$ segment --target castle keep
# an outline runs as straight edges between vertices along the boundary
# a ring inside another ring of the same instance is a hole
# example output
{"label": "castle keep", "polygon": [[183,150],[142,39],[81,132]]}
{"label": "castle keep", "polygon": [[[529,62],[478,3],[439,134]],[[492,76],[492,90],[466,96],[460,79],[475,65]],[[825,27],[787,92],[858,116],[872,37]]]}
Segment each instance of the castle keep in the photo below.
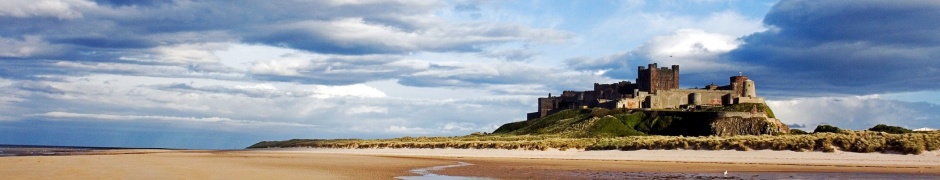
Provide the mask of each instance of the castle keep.
{"label": "castle keep", "polygon": [[728,85],[720,86],[713,84],[708,85],[703,88],[679,89],[679,66],[674,64],[670,67],[659,67],[654,63],[647,67],[639,66],[636,83],[626,81],[610,84],[601,84],[595,83],[592,91],[563,91],[561,95],[538,98],[538,111],[527,114],[528,119],[541,118],[565,109],[590,108],[598,107],[602,108],[649,109],[695,109],[743,103],[764,103],[764,98],[756,96],[755,82],[742,75],[732,76]]}

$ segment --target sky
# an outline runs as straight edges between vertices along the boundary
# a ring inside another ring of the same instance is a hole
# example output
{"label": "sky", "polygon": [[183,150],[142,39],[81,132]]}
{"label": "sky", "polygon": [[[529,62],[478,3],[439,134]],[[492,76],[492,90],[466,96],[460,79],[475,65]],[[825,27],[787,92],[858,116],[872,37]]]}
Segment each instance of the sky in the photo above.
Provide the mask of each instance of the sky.
{"label": "sky", "polygon": [[759,96],[765,97],[779,119],[793,127],[810,131],[822,123],[859,131],[881,123],[909,128],[940,127],[940,40],[940,2],[931,0],[891,1],[843,0],[818,1],[682,0],[569,1],[409,0],[238,1],[4,0],[0,5],[0,77],[0,144],[236,149],[264,140],[350,138],[389,138],[405,136],[458,136],[478,132],[491,132],[504,123],[524,120],[526,113],[536,111],[536,98],[567,90],[589,90],[593,84],[636,80],[636,66],[679,64],[682,88],[702,87],[710,83],[727,84],[728,77],[742,73],[755,81]]}

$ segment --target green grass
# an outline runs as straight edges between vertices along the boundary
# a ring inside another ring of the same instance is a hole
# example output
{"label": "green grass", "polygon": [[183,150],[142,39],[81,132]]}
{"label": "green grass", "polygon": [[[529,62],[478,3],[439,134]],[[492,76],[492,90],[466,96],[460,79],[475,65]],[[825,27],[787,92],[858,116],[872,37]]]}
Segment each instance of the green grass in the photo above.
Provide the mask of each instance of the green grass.
{"label": "green grass", "polygon": [[825,132],[838,133],[842,131],[840,128],[834,126],[828,125],[819,125],[814,129],[813,133],[823,133]]}
{"label": "green grass", "polygon": [[[680,111],[659,111],[593,108],[595,109],[574,109],[561,111],[546,117],[523,121],[508,123],[498,128],[493,134],[520,135],[557,135],[565,137],[614,137],[648,135],[673,135],[696,136],[754,134],[776,134],[789,132],[777,132],[775,123],[765,118],[718,118],[717,113],[710,111],[698,111],[694,112]],[[727,106],[728,110],[733,110],[733,108],[744,109],[752,106]]]}
{"label": "green grass", "polygon": [[595,108],[593,109],[580,109],[564,110],[546,117],[531,120],[508,123],[503,125],[492,133],[497,134],[522,135],[558,135],[568,137],[610,137],[631,136],[655,134],[675,134],[684,129],[672,127],[674,123],[685,119],[688,122],[707,122],[712,117],[684,117],[676,115],[665,115],[660,113],[648,111],[636,111],[620,109],[612,109]]}
{"label": "green grass", "polygon": [[910,133],[913,132],[912,130],[897,126],[890,126],[883,124],[879,124],[869,129],[871,131],[875,131],[891,133],[896,134]]}

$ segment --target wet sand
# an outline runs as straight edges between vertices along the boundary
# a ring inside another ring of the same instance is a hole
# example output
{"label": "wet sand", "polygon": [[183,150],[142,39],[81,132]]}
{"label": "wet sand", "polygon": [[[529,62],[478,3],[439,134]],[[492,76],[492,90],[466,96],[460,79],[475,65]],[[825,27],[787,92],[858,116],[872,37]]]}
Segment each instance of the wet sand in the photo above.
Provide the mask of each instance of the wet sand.
{"label": "wet sand", "polygon": [[325,153],[391,156],[410,156],[438,158],[470,163],[475,165],[444,169],[434,172],[441,175],[486,177],[512,179],[687,179],[782,179],[860,179],[880,179],[893,178],[916,179],[940,179],[940,151],[927,152],[919,155],[839,152],[835,153],[778,151],[763,150],[759,151],[735,151],[731,150],[709,151],[679,150],[600,151],[565,151],[551,150],[547,151],[454,149],[307,149],[301,148],[273,150],[283,152]]}
{"label": "wet sand", "polygon": [[684,151],[680,150],[626,151],[562,151],[486,150],[464,149],[262,149],[258,150],[223,151],[152,150],[110,150],[100,151],[95,155],[46,156],[22,156],[0,157],[0,177],[15,179],[391,179],[404,176],[417,176],[411,170],[428,167],[453,165],[462,162],[473,164],[431,171],[439,175],[484,177],[506,179],[599,179],[726,178],[723,172],[728,171],[728,178],[738,179],[821,178],[878,178],[933,179],[940,178],[940,151],[929,152],[919,155],[908,155],[869,153],[837,153],[770,151]]}

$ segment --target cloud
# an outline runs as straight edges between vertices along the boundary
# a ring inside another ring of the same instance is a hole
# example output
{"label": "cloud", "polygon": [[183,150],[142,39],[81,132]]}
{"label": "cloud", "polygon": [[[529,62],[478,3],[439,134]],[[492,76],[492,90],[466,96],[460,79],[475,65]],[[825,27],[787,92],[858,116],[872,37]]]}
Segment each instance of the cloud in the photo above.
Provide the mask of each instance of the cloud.
{"label": "cloud", "polygon": [[440,23],[428,24],[429,28],[418,31],[410,31],[378,22],[369,22],[362,18],[346,18],[336,20],[324,21],[314,20],[275,25],[264,30],[257,29],[256,33],[247,37],[248,42],[258,42],[289,47],[327,54],[375,54],[400,53],[420,51],[443,52],[474,52],[481,51],[481,47],[494,44],[518,41],[529,42],[559,42],[572,37],[567,33],[544,29],[534,29],[517,25],[505,25],[485,23],[462,23],[444,24]]}
{"label": "cloud", "polygon": [[821,124],[829,124],[834,126],[856,130],[864,130],[879,124],[895,125],[912,129],[923,127],[937,127],[936,121],[940,119],[940,114],[934,110],[940,107],[939,105],[922,102],[906,102],[886,99],[882,99],[879,95],[870,95],[866,96],[798,98],[789,100],[772,100],[767,102],[778,118],[785,123],[799,125],[795,127],[811,130]]}
{"label": "cloud", "polygon": [[[229,80],[236,79],[330,85],[347,85],[402,77],[424,70],[434,59],[419,60],[406,58],[414,53],[468,53],[512,61],[529,59],[538,52],[498,49],[502,44],[525,44],[530,45],[565,42],[573,37],[572,33],[553,29],[528,27],[524,24],[474,21],[451,21],[438,17],[435,13],[452,10],[441,3],[433,1],[311,1],[243,2],[238,6],[228,6],[229,2],[157,1],[9,1],[2,4],[11,8],[0,9],[0,24],[9,25],[0,31],[0,58],[25,61],[0,63],[32,70],[0,70],[4,77],[20,79],[35,79],[42,76],[58,75],[118,74],[144,76],[202,78]],[[240,66],[219,58],[218,53],[240,46],[273,48],[290,51],[281,57],[244,60]]]}
{"label": "cloud", "polygon": [[425,61],[404,59],[406,57],[395,55],[363,55],[357,56],[298,53],[275,59],[257,61],[249,68],[248,73],[252,78],[273,81],[295,82],[309,84],[342,85],[361,83],[371,81],[396,78],[427,69],[430,63]]}
{"label": "cloud", "polygon": [[296,123],[269,122],[246,120],[235,120],[227,118],[217,117],[207,117],[203,118],[189,117],[161,116],[156,116],[152,115],[148,116],[132,115],[97,114],[72,113],[70,112],[45,112],[47,113],[37,114],[33,115],[33,116],[51,119],[73,120],[78,119],[112,121],[162,121],[184,123],[206,123],[214,125],[219,129],[225,129],[228,127],[218,127],[221,126],[235,126],[245,128],[258,128],[275,126],[308,127],[317,127],[313,125]]}
{"label": "cloud", "polygon": [[775,5],[764,19],[764,23],[773,29],[744,37],[743,45],[729,53],[728,58],[736,64],[747,68],[751,75],[759,77],[766,88],[778,93],[797,92],[803,95],[850,94],[859,95],[879,93],[930,90],[940,88],[936,81],[940,80],[940,31],[940,22],[923,17],[940,16],[940,4],[933,1],[908,1],[897,3],[878,1],[814,1],[786,0]]}
{"label": "cloud", "polygon": [[508,61],[526,61],[530,60],[534,56],[538,54],[528,49],[507,49],[505,50],[493,50],[481,52],[481,56]]}
{"label": "cloud", "polygon": [[353,107],[346,110],[347,115],[348,114],[354,114],[373,113],[377,113],[384,114],[388,113],[388,108],[375,106],[356,106],[358,107]]}
{"label": "cloud", "polygon": [[580,87],[584,87],[590,84],[584,82],[608,82],[612,80],[589,73],[578,72],[569,70],[522,63],[518,62],[497,61],[495,62],[482,62],[478,63],[464,62],[441,62],[432,64],[427,70],[420,71],[403,77],[399,79],[399,83],[410,86],[429,87],[482,87],[504,85],[537,86],[541,85],[548,86],[545,88],[557,91]]}
{"label": "cloud", "polygon": [[42,41],[39,37],[35,36],[26,36],[21,39],[10,38],[6,38],[0,37],[0,57],[8,57],[17,58],[30,57],[39,54],[49,54],[57,50],[58,48],[50,45],[47,43]]}
{"label": "cloud", "polygon": [[[446,52],[479,52],[483,46],[516,41],[535,42],[559,42],[572,37],[570,33],[547,29],[538,29],[515,24],[503,24],[479,22],[446,22],[434,16],[434,12],[442,10],[440,3],[429,1],[365,1],[353,3],[328,1],[278,2],[245,2],[240,6],[224,6],[218,2],[193,2],[187,1],[130,3],[126,2],[102,2],[110,6],[97,6],[94,2],[80,1],[5,1],[0,16],[8,15],[0,21],[13,27],[0,31],[0,37],[9,38],[38,37],[40,42],[71,47],[87,53],[58,55],[64,59],[78,59],[70,56],[88,57],[87,52],[105,53],[104,57],[119,57],[128,51],[186,44],[237,42],[294,48],[316,53],[331,54],[398,54],[417,51]],[[42,16],[53,16],[64,19],[49,19]],[[12,51],[8,48],[0,51]]]}
{"label": "cloud", "polygon": [[96,4],[93,2],[82,0],[9,0],[7,1],[0,2],[0,16],[25,17],[54,17],[60,19],[74,19],[83,17],[82,11],[95,8]]}
{"label": "cloud", "polygon": [[[642,2],[627,4],[620,8],[616,14],[593,29],[607,38],[594,40],[599,42],[610,41],[609,37],[620,38],[616,41],[633,42],[641,45],[622,51],[597,57],[583,56],[565,59],[565,66],[575,70],[591,72],[618,79],[632,79],[636,77],[636,67],[654,63],[665,65],[679,64],[683,73],[691,75],[681,78],[693,84],[707,84],[716,78],[725,79],[729,73],[722,71],[733,71],[735,64],[723,59],[721,56],[743,44],[737,37],[766,30],[760,19],[746,17],[734,10],[726,10],[706,12],[699,16],[691,16],[686,13],[673,12],[688,9],[692,6],[713,6],[717,4],[709,2],[662,3],[651,3]],[[646,12],[650,9],[662,10],[654,12]],[[735,69],[735,74],[739,69]]]}
{"label": "cloud", "polygon": [[731,65],[718,57],[738,47],[742,43],[734,37],[722,34],[712,33],[697,29],[679,29],[672,34],[654,37],[642,45],[628,52],[619,53],[597,58],[579,57],[566,60],[566,66],[576,70],[600,72],[609,77],[627,79],[636,77],[635,65],[644,66],[649,63],[657,63],[663,65],[679,64],[684,74],[705,72],[732,69]]}
{"label": "cloud", "polygon": [[681,29],[668,36],[660,36],[654,37],[648,42],[634,50],[634,54],[638,55],[646,62],[656,62],[664,64],[681,64],[688,68],[681,68],[689,72],[712,71],[716,69],[729,68],[724,64],[715,62],[717,56],[737,48],[740,44],[735,37],[722,34],[709,33],[702,30],[692,29]]}
{"label": "cloud", "polygon": [[[118,124],[125,126],[144,123],[150,126],[215,131],[233,131],[241,129],[247,133],[263,130],[256,127],[293,127],[289,133],[314,131],[319,135],[349,134],[349,132],[365,132],[354,137],[404,135],[414,135],[419,132],[384,131],[391,126],[396,126],[425,129],[438,135],[458,135],[478,131],[491,131],[498,125],[515,120],[521,120],[533,101],[529,96],[497,96],[486,94],[465,94],[447,99],[434,99],[389,97],[377,88],[362,84],[341,86],[310,85],[287,83],[256,83],[207,79],[191,79],[110,75],[89,75],[89,76],[61,78],[57,81],[38,81],[28,84],[15,81],[0,81],[0,89],[6,93],[0,97],[0,107],[13,107],[0,109],[4,121],[41,123],[46,120],[65,123],[76,121],[104,121],[100,123],[83,123],[83,126],[97,127]],[[455,128],[454,123],[462,124],[464,128]]]}
{"label": "cloud", "polygon": [[703,12],[683,12],[684,10],[697,9],[691,7],[714,6],[721,3],[680,2],[682,3],[668,2],[651,3],[640,1],[634,3],[626,3],[612,16],[594,28],[594,32],[603,34],[604,39],[597,40],[610,41],[612,37],[619,41],[642,43],[650,37],[659,36],[682,29],[698,29],[707,32],[737,37],[766,30],[758,18],[749,18],[734,10],[709,11]]}

